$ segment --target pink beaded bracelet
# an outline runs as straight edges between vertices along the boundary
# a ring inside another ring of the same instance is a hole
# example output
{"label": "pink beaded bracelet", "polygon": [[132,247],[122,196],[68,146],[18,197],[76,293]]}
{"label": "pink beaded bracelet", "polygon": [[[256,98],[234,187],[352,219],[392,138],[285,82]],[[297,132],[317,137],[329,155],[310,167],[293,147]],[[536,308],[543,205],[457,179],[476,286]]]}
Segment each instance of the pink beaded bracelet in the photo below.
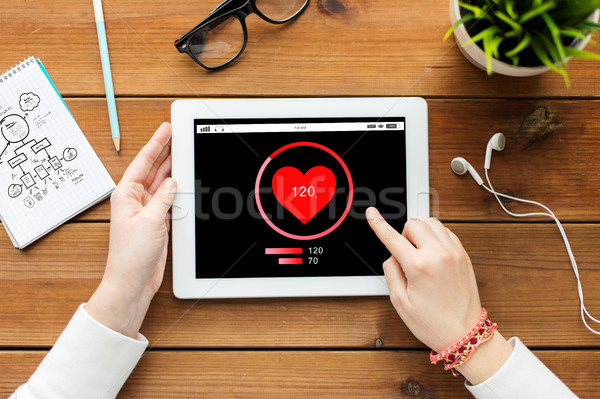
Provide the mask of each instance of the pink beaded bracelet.
{"label": "pink beaded bracelet", "polygon": [[489,341],[493,337],[494,331],[497,327],[497,323],[492,323],[488,316],[486,309],[482,307],[482,312],[478,322],[468,334],[456,343],[450,346],[445,350],[437,354],[432,350],[430,354],[430,359],[432,364],[437,364],[440,360],[445,363],[444,370],[451,370],[455,377],[461,375],[456,369],[469,359],[478,347],[485,342]]}

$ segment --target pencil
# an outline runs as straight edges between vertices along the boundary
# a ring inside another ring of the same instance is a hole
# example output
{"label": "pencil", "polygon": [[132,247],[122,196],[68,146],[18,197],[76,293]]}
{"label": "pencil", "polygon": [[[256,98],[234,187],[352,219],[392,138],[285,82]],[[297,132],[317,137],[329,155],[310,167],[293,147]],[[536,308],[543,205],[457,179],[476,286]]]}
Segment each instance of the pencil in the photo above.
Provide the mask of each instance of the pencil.
{"label": "pencil", "polygon": [[102,5],[102,0],[93,0],[94,11],[96,23],[99,46],[107,103],[109,117],[112,137],[115,148],[118,155],[120,152],[120,134],[112,77],[104,20]]}

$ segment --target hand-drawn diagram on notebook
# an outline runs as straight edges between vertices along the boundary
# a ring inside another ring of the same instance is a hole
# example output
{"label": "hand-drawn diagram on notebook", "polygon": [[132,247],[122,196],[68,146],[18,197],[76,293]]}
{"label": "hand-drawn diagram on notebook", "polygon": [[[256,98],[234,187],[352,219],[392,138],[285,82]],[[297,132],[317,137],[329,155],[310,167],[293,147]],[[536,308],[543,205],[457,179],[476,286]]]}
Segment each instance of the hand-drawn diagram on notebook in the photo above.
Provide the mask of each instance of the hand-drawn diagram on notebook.
{"label": "hand-drawn diagram on notebook", "polygon": [[[37,94],[30,92],[21,94],[19,100],[19,107],[23,114],[12,113],[0,118],[0,132],[6,143],[0,153],[0,164],[7,162],[10,167],[10,184],[5,188],[0,188],[8,191],[8,197],[16,199],[22,197],[23,204],[28,208],[32,208],[36,202],[40,202],[53,190],[59,190],[62,184],[78,184],[83,178],[83,173],[78,173],[78,169],[67,165],[77,157],[77,150],[71,147],[57,148],[48,137],[32,137],[30,126],[28,121],[29,113],[39,106],[41,101]],[[48,114],[35,117],[34,121],[36,128],[45,125],[45,118]],[[35,131],[43,132],[42,128]]]}

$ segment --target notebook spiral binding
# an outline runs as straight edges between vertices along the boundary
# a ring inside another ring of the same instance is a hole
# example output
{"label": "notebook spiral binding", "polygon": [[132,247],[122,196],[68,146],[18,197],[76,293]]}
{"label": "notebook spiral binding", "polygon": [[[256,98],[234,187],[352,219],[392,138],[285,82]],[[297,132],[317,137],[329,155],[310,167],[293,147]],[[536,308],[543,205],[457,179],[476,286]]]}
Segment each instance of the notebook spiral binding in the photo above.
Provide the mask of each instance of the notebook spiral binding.
{"label": "notebook spiral binding", "polygon": [[13,67],[4,73],[0,75],[0,84],[1,84],[5,82],[13,76],[20,72],[22,70],[26,68],[30,65],[36,63],[34,57],[29,57]]}

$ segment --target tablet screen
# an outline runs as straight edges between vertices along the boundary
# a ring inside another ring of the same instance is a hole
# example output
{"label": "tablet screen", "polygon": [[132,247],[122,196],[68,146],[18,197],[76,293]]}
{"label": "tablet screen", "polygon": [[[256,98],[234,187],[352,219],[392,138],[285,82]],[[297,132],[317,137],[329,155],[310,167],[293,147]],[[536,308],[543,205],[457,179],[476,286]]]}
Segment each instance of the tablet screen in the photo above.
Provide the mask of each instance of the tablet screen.
{"label": "tablet screen", "polygon": [[196,278],[314,277],[383,275],[382,263],[390,255],[369,228],[364,213],[368,206],[375,205],[392,226],[401,231],[406,220],[406,151],[405,118],[390,118],[237,119],[221,120],[194,120],[196,268]]}

